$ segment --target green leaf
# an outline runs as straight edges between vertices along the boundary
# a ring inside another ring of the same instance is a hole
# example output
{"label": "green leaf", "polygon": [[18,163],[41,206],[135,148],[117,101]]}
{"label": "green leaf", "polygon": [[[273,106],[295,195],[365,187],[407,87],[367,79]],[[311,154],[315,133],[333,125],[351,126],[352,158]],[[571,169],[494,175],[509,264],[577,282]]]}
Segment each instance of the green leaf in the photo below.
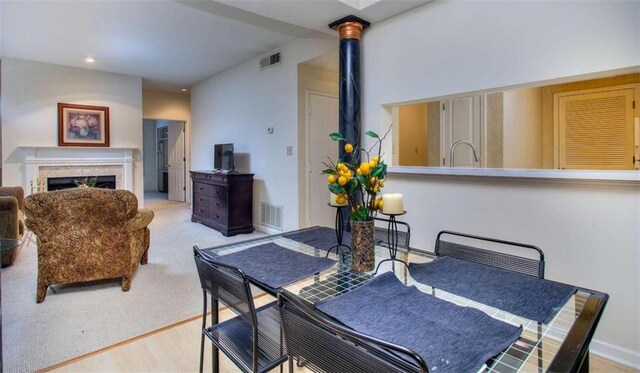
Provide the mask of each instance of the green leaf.
{"label": "green leaf", "polygon": [[346,184],[346,188],[345,188],[349,194],[351,194],[355,192],[358,186],[357,180],[353,178],[349,180],[350,181]]}
{"label": "green leaf", "polygon": [[339,184],[335,184],[329,184],[328,187],[329,191],[334,194],[339,195],[343,194],[345,193],[345,189],[341,186]]}
{"label": "green leaf", "polygon": [[383,179],[386,175],[386,168],[387,170],[386,164],[382,163],[381,163],[374,167],[371,173],[371,176],[376,177],[380,179]]}
{"label": "green leaf", "polygon": [[360,184],[365,185],[365,186],[368,185],[366,176],[360,175],[356,175],[357,178]]}
{"label": "green leaf", "polygon": [[364,206],[358,206],[358,207],[355,211],[351,211],[350,216],[351,219],[355,221],[366,221],[368,218],[368,211],[366,207]]}
{"label": "green leaf", "polygon": [[369,136],[373,138],[379,139],[379,135],[378,134],[374,132],[369,130],[370,131],[365,132],[365,135]]}
{"label": "green leaf", "polygon": [[334,141],[339,141],[344,140],[344,138],[342,134],[338,132],[335,132],[330,134],[330,138]]}
{"label": "green leaf", "polygon": [[330,174],[332,175],[336,173],[336,171],[335,170],[331,168],[328,168],[324,170],[323,169],[322,174]]}

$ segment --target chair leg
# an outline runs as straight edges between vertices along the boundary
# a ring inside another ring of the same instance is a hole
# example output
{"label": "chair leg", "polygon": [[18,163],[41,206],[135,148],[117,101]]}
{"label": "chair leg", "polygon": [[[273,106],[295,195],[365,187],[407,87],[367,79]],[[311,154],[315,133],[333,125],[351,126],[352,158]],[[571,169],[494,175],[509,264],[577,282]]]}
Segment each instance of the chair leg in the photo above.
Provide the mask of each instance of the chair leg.
{"label": "chair leg", "polygon": [[43,283],[38,283],[37,286],[37,303],[42,303],[45,299],[47,293],[48,285]]}
{"label": "chair leg", "polygon": [[142,265],[146,265],[148,262],[148,246],[147,248],[144,252],[141,258],[140,263]]}
{"label": "chair leg", "polygon": [[122,277],[122,291],[126,292],[130,290],[132,279],[132,275],[126,275]]}
{"label": "chair leg", "polygon": [[204,355],[205,337],[204,330],[206,326],[207,301],[207,296],[205,291],[203,291],[203,304],[202,327],[201,336],[200,357],[199,372],[202,373],[203,371]]}
{"label": "chair leg", "polygon": [[[217,300],[211,295],[211,305],[212,325],[216,325],[219,321],[219,316],[218,311],[219,305]],[[219,352],[217,348],[212,343],[212,373],[219,373]]]}
{"label": "chair leg", "polygon": [[289,373],[293,373],[294,369],[293,362],[293,358],[291,357],[288,358]]}

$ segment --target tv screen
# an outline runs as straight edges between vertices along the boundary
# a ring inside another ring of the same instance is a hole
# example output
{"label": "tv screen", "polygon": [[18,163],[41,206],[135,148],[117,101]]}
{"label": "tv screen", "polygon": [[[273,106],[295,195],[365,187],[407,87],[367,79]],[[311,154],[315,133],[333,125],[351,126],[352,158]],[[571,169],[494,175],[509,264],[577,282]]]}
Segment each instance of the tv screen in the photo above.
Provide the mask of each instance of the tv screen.
{"label": "tv screen", "polygon": [[214,147],[214,166],[215,170],[230,171],[234,170],[234,149],[233,144],[216,144]]}

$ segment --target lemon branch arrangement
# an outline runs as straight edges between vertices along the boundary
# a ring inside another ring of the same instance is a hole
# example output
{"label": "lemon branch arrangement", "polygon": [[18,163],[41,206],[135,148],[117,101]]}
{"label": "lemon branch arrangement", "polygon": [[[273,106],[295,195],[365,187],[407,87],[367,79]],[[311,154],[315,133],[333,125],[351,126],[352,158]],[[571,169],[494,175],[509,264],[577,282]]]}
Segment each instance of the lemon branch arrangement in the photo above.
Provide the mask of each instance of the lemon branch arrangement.
{"label": "lemon branch arrangement", "polygon": [[[335,164],[329,157],[329,162],[324,164],[326,168],[322,174],[328,174],[328,190],[337,196],[336,203],[341,204],[347,203],[350,207],[350,218],[354,221],[363,221],[372,220],[377,211],[382,209],[382,199],[378,196],[384,186],[387,174],[387,166],[381,158],[382,142],[389,133],[390,128],[382,138],[376,133],[372,131],[366,131],[366,135],[376,140],[373,146],[367,150],[349,143],[344,144],[345,159],[340,159]],[[336,132],[330,134],[331,139],[338,142],[346,142],[342,134]]]}

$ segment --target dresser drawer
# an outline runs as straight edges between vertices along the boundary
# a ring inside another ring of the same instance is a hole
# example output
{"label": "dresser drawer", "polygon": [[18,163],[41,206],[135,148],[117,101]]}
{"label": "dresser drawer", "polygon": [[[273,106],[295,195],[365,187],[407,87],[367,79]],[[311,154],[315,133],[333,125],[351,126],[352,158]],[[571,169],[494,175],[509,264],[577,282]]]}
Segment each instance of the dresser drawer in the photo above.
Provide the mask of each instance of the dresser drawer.
{"label": "dresser drawer", "polygon": [[194,202],[193,209],[193,214],[204,218],[208,218],[209,217],[211,213],[210,209],[207,208],[206,205],[202,205],[196,204]]}
{"label": "dresser drawer", "polygon": [[202,196],[202,195],[210,197],[218,198],[219,199],[226,200],[227,196],[227,187],[223,186],[209,184],[197,182],[193,182],[193,188],[194,196],[198,195]]}

